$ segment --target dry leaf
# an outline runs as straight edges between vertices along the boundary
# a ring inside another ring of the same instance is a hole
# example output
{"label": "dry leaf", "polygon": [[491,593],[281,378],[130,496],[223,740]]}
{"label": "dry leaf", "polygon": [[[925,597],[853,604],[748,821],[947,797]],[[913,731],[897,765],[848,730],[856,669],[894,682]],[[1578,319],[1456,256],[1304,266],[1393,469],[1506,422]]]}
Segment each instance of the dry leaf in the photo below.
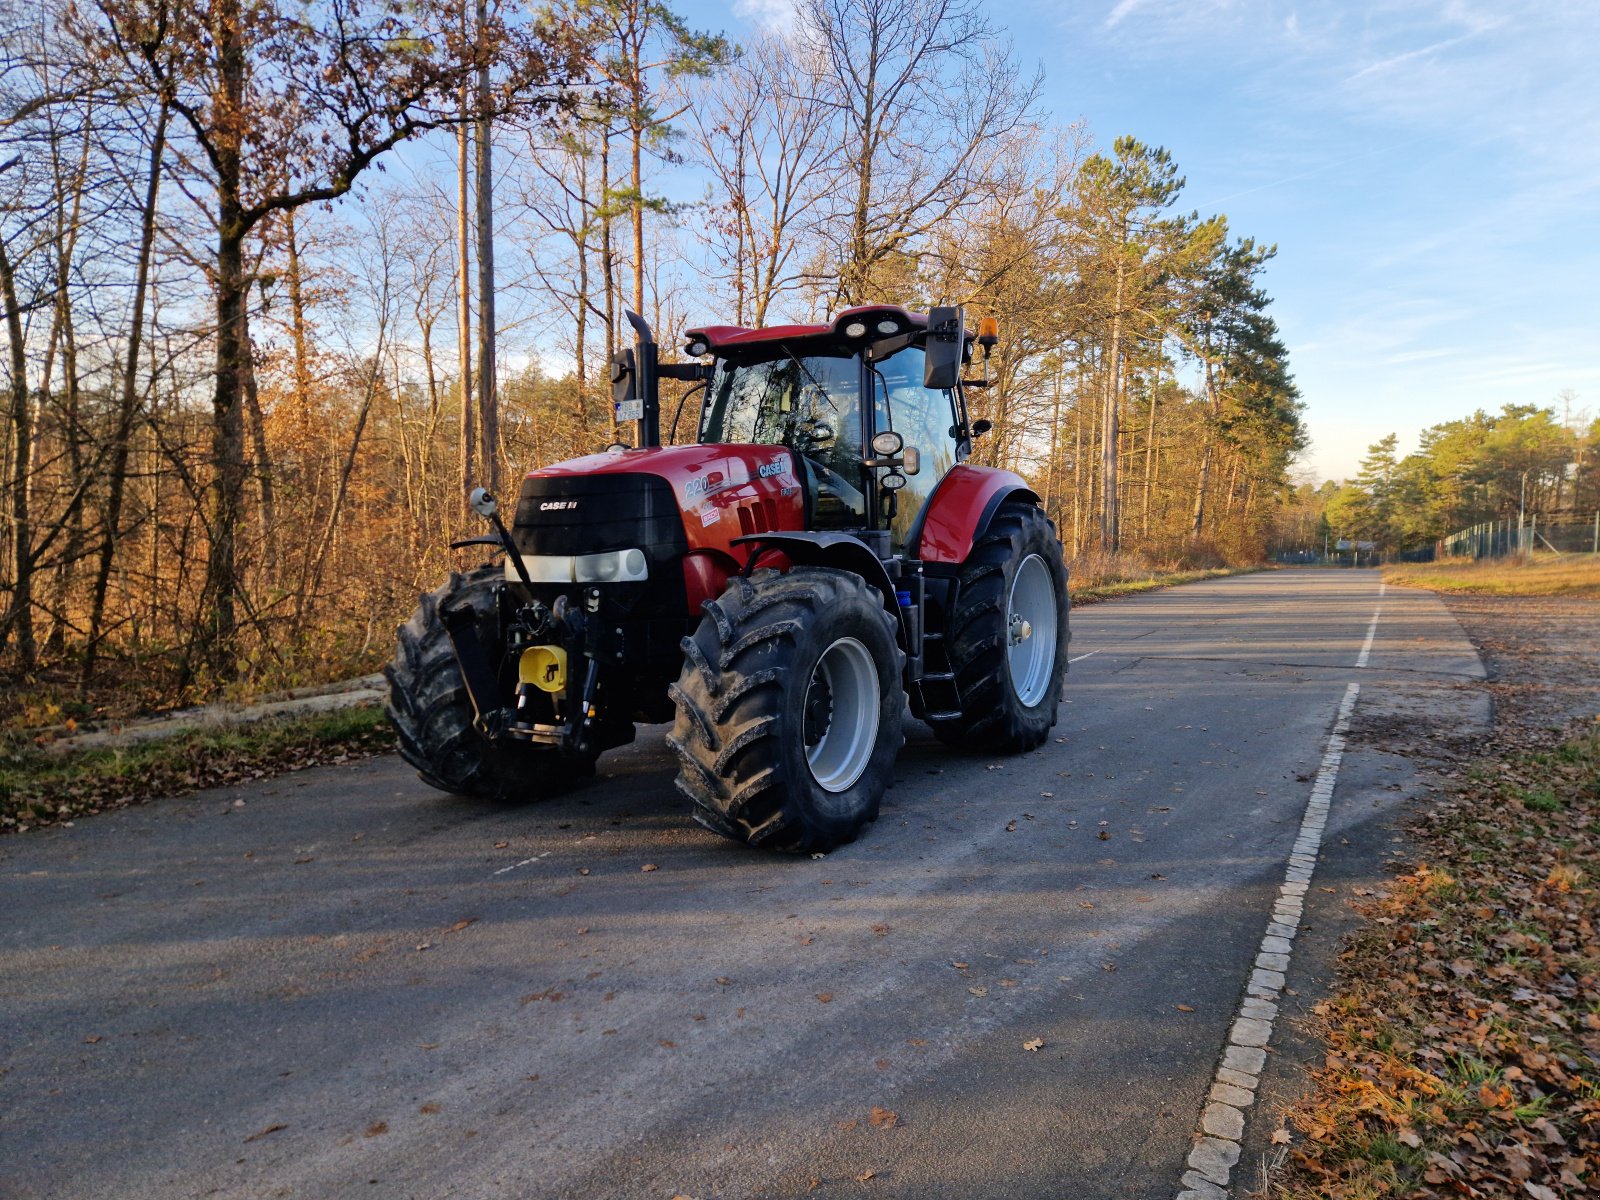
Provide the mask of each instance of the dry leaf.
{"label": "dry leaf", "polygon": [[1292,1139],[1290,1132],[1285,1128],[1280,1128],[1272,1132],[1269,1141],[1273,1144],[1288,1144]]}
{"label": "dry leaf", "polygon": [[1042,1048],[1045,1044],[1042,1038],[1033,1038],[1023,1043],[1023,1049],[1030,1052],[1036,1052]]}
{"label": "dry leaf", "polygon": [[950,965],[954,968],[963,970],[968,969],[969,965],[967,962],[957,961],[952,961]]}
{"label": "dry leaf", "polygon": [[876,1128],[892,1128],[898,1123],[898,1115],[894,1111],[875,1105],[869,1112],[869,1124]]}
{"label": "dry leaf", "polygon": [[1178,1011],[1185,1012],[1192,1012],[1196,1010],[1193,1007],[1186,1004],[1178,1004],[1175,1006]]}
{"label": "dry leaf", "polygon": [[885,923],[880,923],[872,925],[872,932],[878,936],[886,936],[891,929],[891,926]]}
{"label": "dry leaf", "polygon": [[452,933],[462,931],[480,919],[474,916],[461,919],[452,924],[445,932]]}
{"label": "dry leaf", "polygon": [[980,986],[969,987],[968,991],[975,996],[982,997],[988,995],[988,988]]}
{"label": "dry leaf", "polygon": [[815,995],[819,1003],[826,1004],[831,1003],[834,998],[832,992],[822,992]]}
{"label": "dry leaf", "polygon": [[641,872],[652,872],[659,869],[657,865],[652,863],[646,863],[641,868]]}
{"label": "dry leaf", "polygon": [[95,1044],[103,1040],[102,1035],[95,1034],[85,1037],[84,1042],[87,1044]]}
{"label": "dry leaf", "polygon": [[387,1123],[383,1121],[372,1123],[364,1132],[364,1137],[371,1138],[384,1135],[388,1132],[388,1128]]}
{"label": "dry leaf", "polygon": [[243,1139],[246,1144],[252,1142],[288,1127],[286,1123],[273,1123],[256,1132]]}
{"label": "dry leaf", "polygon": [[877,1175],[873,1169],[868,1169],[855,1176],[855,1180],[860,1183],[864,1183],[869,1181]]}

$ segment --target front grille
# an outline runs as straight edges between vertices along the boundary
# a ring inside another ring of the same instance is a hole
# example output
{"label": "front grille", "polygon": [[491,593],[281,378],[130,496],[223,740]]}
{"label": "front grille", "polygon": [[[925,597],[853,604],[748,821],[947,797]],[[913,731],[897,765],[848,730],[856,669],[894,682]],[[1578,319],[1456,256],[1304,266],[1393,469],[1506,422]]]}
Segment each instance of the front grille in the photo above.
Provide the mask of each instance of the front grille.
{"label": "front grille", "polygon": [[679,558],[688,550],[679,508],[669,483],[657,476],[642,474],[605,474],[590,476],[530,476],[523,481],[512,530],[513,540],[520,553],[531,555],[576,555],[631,548],[642,549],[652,566]]}

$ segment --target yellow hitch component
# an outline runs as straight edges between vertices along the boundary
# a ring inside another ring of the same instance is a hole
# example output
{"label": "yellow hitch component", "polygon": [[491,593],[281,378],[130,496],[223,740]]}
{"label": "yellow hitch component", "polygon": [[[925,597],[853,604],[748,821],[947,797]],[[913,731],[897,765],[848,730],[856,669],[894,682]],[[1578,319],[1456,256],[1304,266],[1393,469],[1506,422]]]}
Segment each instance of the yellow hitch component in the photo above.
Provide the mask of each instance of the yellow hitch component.
{"label": "yellow hitch component", "polygon": [[550,693],[558,693],[565,690],[567,673],[567,653],[563,647],[552,645],[542,645],[529,648],[522,653],[519,660],[519,681]]}

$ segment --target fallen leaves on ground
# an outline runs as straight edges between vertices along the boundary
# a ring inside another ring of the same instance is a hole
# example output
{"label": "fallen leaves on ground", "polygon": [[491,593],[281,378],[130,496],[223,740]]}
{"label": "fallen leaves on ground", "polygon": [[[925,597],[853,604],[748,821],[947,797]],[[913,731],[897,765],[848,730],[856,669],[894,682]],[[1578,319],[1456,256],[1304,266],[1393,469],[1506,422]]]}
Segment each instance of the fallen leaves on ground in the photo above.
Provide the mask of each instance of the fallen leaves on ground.
{"label": "fallen leaves on ground", "polygon": [[1037,1038],[1033,1038],[1023,1043],[1023,1050],[1031,1052],[1036,1052],[1045,1046],[1043,1039]]}
{"label": "fallen leaves on ground", "polygon": [[142,803],[150,798],[176,796],[206,789],[249,782],[329,763],[340,763],[392,752],[395,739],[380,708],[356,708],[298,718],[262,720],[243,727],[199,731],[120,747],[73,750],[57,754],[28,743],[0,746],[5,752],[0,767],[0,833],[16,832]]}
{"label": "fallen leaves on ground", "polygon": [[1570,740],[1483,759],[1458,774],[1456,787],[1413,831],[1427,858],[1381,894],[1358,901],[1369,923],[1342,954],[1340,991],[1316,1008],[1329,1049],[1314,1094],[1292,1116],[1305,1137],[1292,1154],[1292,1170],[1272,1189],[1277,1197],[1377,1200],[1383,1197],[1513,1196],[1557,1200],[1600,1192],[1600,1089],[1594,1064],[1600,1056],[1600,816],[1600,733],[1591,726]]}
{"label": "fallen leaves on ground", "polygon": [[870,1111],[868,1120],[871,1127],[887,1129],[895,1127],[899,1120],[898,1113],[879,1106],[874,1106]]}

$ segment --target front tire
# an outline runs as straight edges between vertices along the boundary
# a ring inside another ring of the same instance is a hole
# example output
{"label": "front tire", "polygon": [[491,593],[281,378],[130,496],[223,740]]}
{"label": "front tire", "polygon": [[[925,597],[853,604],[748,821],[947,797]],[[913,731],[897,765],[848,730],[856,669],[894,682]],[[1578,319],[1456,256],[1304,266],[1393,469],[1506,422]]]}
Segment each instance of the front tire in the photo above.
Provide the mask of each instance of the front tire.
{"label": "front tire", "polygon": [[937,736],[946,744],[987,751],[1024,752],[1042,744],[1055,724],[1069,646],[1069,604],[1064,556],[1053,526],[1041,510],[1029,503],[1003,503],[961,567],[958,594],[947,637],[949,658],[962,701],[961,717],[931,724]]}
{"label": "front tire", "polygon": [[554,749],[504,741],[490,742],[475,729],[473,708],[449,635],[440,616],[440,609],[470,607],[477,618],[482,638],[497,637],[496,590],[504,580],[503,568],[492,564],[465,574],[453,571],[444,586],[420,597],[419,607],[397,631],[397,655],[383,670],[391,691],[385,711],[397,735],[398,751],[428,785],[448,793],[498,800],[532,800],[562,789],[593,772],[594,759],[569,756]]}
{"label": "front tire", "polygon": [[784,574],[764,569],[734,580],[723,596],[705,605],[705,616],[693,637],[684,639],[685,666],[672,691],[678,715],[668,740],[680,760],[677,788],[692,802],[695,819],[713,831],[751,845],[793,853],[826,850],[852,841],[877,815],[904,737],[903,657],[880,595],[857,575],[830,569],[799,566]]}

